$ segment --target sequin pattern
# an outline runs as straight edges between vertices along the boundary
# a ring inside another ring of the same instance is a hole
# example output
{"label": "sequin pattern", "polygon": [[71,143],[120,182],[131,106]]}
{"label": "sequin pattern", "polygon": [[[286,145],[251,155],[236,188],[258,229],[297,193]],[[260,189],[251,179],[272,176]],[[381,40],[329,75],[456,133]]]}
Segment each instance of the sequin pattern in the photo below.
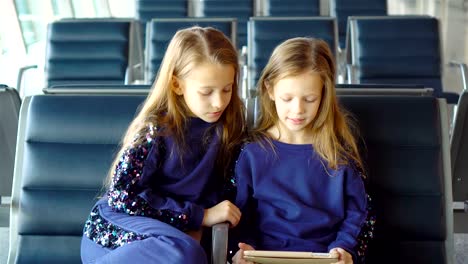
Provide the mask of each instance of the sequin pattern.
{"label": "sequin pattern", "polygon": [[130,232],[123,229],[111,223],[100,216],[99,211],[96,206],[92,211],[87,220],[85,224],[84,230],[84,234],[96,243],[102,246],[107,248],[114,249],[129,243],[136,241],[142,240],[150,236],[141,234]]}
{"label": "sequin pattern", "polygon": [[366,197],[367,201],[367,214],[366,219],[361,227],[361,230],[358,236],[357,241],[356,251],[357,257],[357,263],[365,263],[366,255],[368,250],[368,246],[370,242],[374,237],[376,219],[375,208],[373,207],[373,203],[371,195],[369,195],[368,191],[368,187],[366,183],[367,180],[363,173],[363,169],[355,166],[361,177],[365,183],[365,187],[367,195]]}
{"label": "sequin pattern", "polygon": [[369,243],[374,237],[376,218],[372,204],[372,198],[367,194],[367,209],[368,213],[366,219],[366,220],[361,228],[361,231],[357,239],[358,243],[356,249],[358,259],[358,263],[365,263],[365,258],[367,251]]}
{"label": "sequin pattern", "polygon": [[137,184],[142,174],[144,163],[153,144],[157,144],[157,146],[160,150],[164,147],[159,137],[155,137],[155,130],[154,126],[150,126],[144,141],[136,146],[128,148],[123,154],[115,169],[112,184],[107,193],[108,199],[108,204],[112,207],[114,211],[126,213],[130,215],[146,216],[160,220],[173,226],[183,231],[187,231],[188,219],[186,214],[180,212],[169,210],[160,210],[151,207],[139,194],[143,189]]}

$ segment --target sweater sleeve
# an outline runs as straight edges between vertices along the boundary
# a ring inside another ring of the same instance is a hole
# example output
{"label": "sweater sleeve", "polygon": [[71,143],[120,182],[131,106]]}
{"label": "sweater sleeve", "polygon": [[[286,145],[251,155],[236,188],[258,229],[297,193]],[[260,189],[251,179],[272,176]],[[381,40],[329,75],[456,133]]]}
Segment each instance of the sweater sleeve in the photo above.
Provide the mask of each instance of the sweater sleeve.
{"label": "sweater sleeve", "polygon": [[236,164],[234,171],[234,182],[237,188],[235,204],[238,206],[242,213],[241,219],[237,227],[233,229],[232,233],[233,233],[232,243],[237,247],[237,242],[243,242],[249,244],[255,248],[257,235],[256,228],[256,203],[252,196],[253,195],[252,182],[252,171],[250,161],[248,157],[245,153],[245,149],[243,149]]}
{"label": "sweater sleeve", "polygon": [[345,218],[342,222],[337,234],[336,240],[329,245],[328,250],[338,247],[342,248],[351,254],[356,261],[356,246],[358,242],[358,237],[364,224],[365,224],[367,213],[367,195],[364,187],[364,183],[360,173],[352,166],[346,169],[345,174],[347,172],[344,190],[345,190]]}
{"label": "sweater sleeve", "polygon": [[154,218],[169,224],[183,231],[200,228],[204,214],[204,208],[191,202],[185,201],[181,202],[156,191],[150,188],[148,183],[142,179],[143,171],[152,177],[157,177],[158,165],[146,162],[149,155],[158,155],[159,144],[163,143],[154,136],[154,132],[151,126],[142,143],[131,146],[124,150],[114,170],[111,185],[107,193],[108,203],[116,212],[123,212],[131,215],[144,216]]}

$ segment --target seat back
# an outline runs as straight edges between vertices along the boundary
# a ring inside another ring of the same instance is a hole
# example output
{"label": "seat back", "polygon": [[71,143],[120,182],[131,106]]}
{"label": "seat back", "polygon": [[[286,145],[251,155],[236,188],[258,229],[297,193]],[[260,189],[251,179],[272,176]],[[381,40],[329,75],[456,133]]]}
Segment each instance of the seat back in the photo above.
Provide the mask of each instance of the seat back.
{"label": "seat back", "polygon": [[327,42],[334,54],[336,54],[337,48],[337,34],[336,21],[334,18],[326,17],[254,17],[249,20],[248,25],[248,88],[253,90],[257,82],[263,69],[266,65],[275,47],[285,40],[296,37],[309,37],[320,38]]}
{"label": "seat back", "polygon": [[[421,96],[413,94],[409,95],[404,91],[400,94],[395,93],[385,94],[384,90],[380,89],[383,93],[378,96],[375,90],[366,95],[364,89],[352,95],[345,89],[340,89],[337,93],[342,106],[355,117],[363,142],[364,158],[369,182],[368,191],[371,195],[376,216],[374,238],[368,246],[367,263],[454,263],[452,192],[447,114],[447,106],[444,100],[428,95]],[[259,105],[253,97],[246,101],[249,125],[255,123],[259,113]]]}
{"label": "seat back", "polygon": [[68,19],[51,22],[48,26],[45,69],[46,81],[45,87],[62,84],[84,84],[88,83],[111,84],[118,84],[131,83],[135,80],[141,78],[141,69],[136,68],[142,61],[142,55],[140,35],[135,22],[130,19]]}
{"label": "seat back", "polygon": [[446,105],[445,101],[432,97],[402,96],[339,96],[342,105],[356,117],[367,153],[365,159],[368,170],[369,188],[376,214],[375,238],[369,246],[369,252],[366,263],[453,263],[453,220],[450,164]]}
{"label": "seat back", "polygon": [[168,45],[170,41],[176,32],[180,29],[198,25],[196,26],[206,27],[210,26],[219,30],[229,37],[235,46],[236,40],[236,20],[231,18],[196,18],[174,19],[167,18],[169,19],[154,19],[147,23],[147,34],[145,75],[145,82],[149,84],[153,82],[157,74]]}
{"label": "seat back", "polygon": [[265,0],[261,3],[263,4],[262,8],[264,16],[282,16],[286,17],[299,16],[320,16],[320,0]]}
{"label": "seat back", "polygon": [[338,24],[339,45],[341,49],[346,49],[346,44],[347,24],[349,16],[383,16],[387,15],[388,11],[387,4],[387,0],[355,0],[351,1],[347,0],[330,0],[329,5],[330,11],[330,15],[337,18]]}
{"label": "seat back", "polygon": [[240,49],[247,44],[247,22],[250,17],[254,16],[254,0],[205,0],[198,2],[200,6],[200,12],[202,17],[216,17],[214,18],[222,17],[235,18],[237,21],[237,39],[236,44],[238,49]]}
{"label": "seat back", "polygon": [[133,118],[138,107],[146,96],[122,95],[38,95],[25,98],[21,109],[17,152],[16,154],[10,223],[10,247],[8,263],[81,263],[80,252],[80,243],[84,223],[96,198],[102,189],[103,183],[113,158],[118,150],[118,144],[130,122]]}
{"label": "seat back", "polygon": [[434,89],[435,96],[446,98],[449,103],[456,103],[459,97],[455,94],[444,93],[442,89],[442,72],[441,41],[439,33],[439,24],[437,18],[425,16],[390,16],[388,17],[350,17],[349,21],[350,31],[350,60],[357,73],[356,80],[360,83],[405,84],[420,84]]}
{"label": "seat back", "polygon": [[136,0],[135,4],[136,10],[136,18],[140,21],[145,23],[152,20],[154,18],[179,18],[188,17],[188,0]]}
{"label": "seat back", "polygon": [[16,141],[18,124],[19,112],[21,101],[17,91],[5,85],[0,85],[0,158],[0,205],[1,203],[1,197],[10,197],[11,195],[12,184],[14,165],[14,161],[16,145]]}
{"label": "seat back", "polygon": [[184,18],[189,17],[189,4],[193,1],[189,0],[136,0],[135,6],[136,8],[136,17],[140,24],[142,29],[141,32],[142,45],[146,45],[146,31],[143,29],[146,29],[147,22],[151,21],[154,18]]}

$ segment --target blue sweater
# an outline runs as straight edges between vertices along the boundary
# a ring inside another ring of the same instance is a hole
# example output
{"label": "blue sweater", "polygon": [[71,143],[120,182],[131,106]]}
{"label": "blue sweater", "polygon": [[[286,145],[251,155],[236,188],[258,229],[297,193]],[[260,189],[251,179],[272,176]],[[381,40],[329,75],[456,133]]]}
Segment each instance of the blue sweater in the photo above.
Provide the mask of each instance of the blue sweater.
{"label": "blue sweater", "polygon": [[334,247],[340,247],[355,255],[354,249],[357,243],[357,238],[366,219],[367,213],[366,209],[367,201],[363,181],[360,174],[351,166],[342,167],[337,170],[326,169],[323,162],[310,144],[298,145],[288,144],[273,140],[274,150],[267,144],[263,147],[257,142],[247,144],[242,151],[236,164],[235,175],[237,183],[237,194],[236,203],[243,213],[239,228],[238,241],[250,243],[258,250],[277,250],[327,252]]}

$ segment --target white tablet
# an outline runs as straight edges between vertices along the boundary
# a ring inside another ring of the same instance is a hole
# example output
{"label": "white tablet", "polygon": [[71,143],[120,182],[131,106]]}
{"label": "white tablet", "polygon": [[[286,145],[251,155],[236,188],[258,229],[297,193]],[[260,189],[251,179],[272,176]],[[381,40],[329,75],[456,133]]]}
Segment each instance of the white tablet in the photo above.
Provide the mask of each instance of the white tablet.
{"label": "white tablet", "polygon": [[258,263],[267,264],[291,263],[292,264],[325,264],[334,263],[338,261],[338,256],[334,254],[326,253],[308,252],[286,251],[273,251],[251,250],[245,250],[244,253],[244,259]]}

